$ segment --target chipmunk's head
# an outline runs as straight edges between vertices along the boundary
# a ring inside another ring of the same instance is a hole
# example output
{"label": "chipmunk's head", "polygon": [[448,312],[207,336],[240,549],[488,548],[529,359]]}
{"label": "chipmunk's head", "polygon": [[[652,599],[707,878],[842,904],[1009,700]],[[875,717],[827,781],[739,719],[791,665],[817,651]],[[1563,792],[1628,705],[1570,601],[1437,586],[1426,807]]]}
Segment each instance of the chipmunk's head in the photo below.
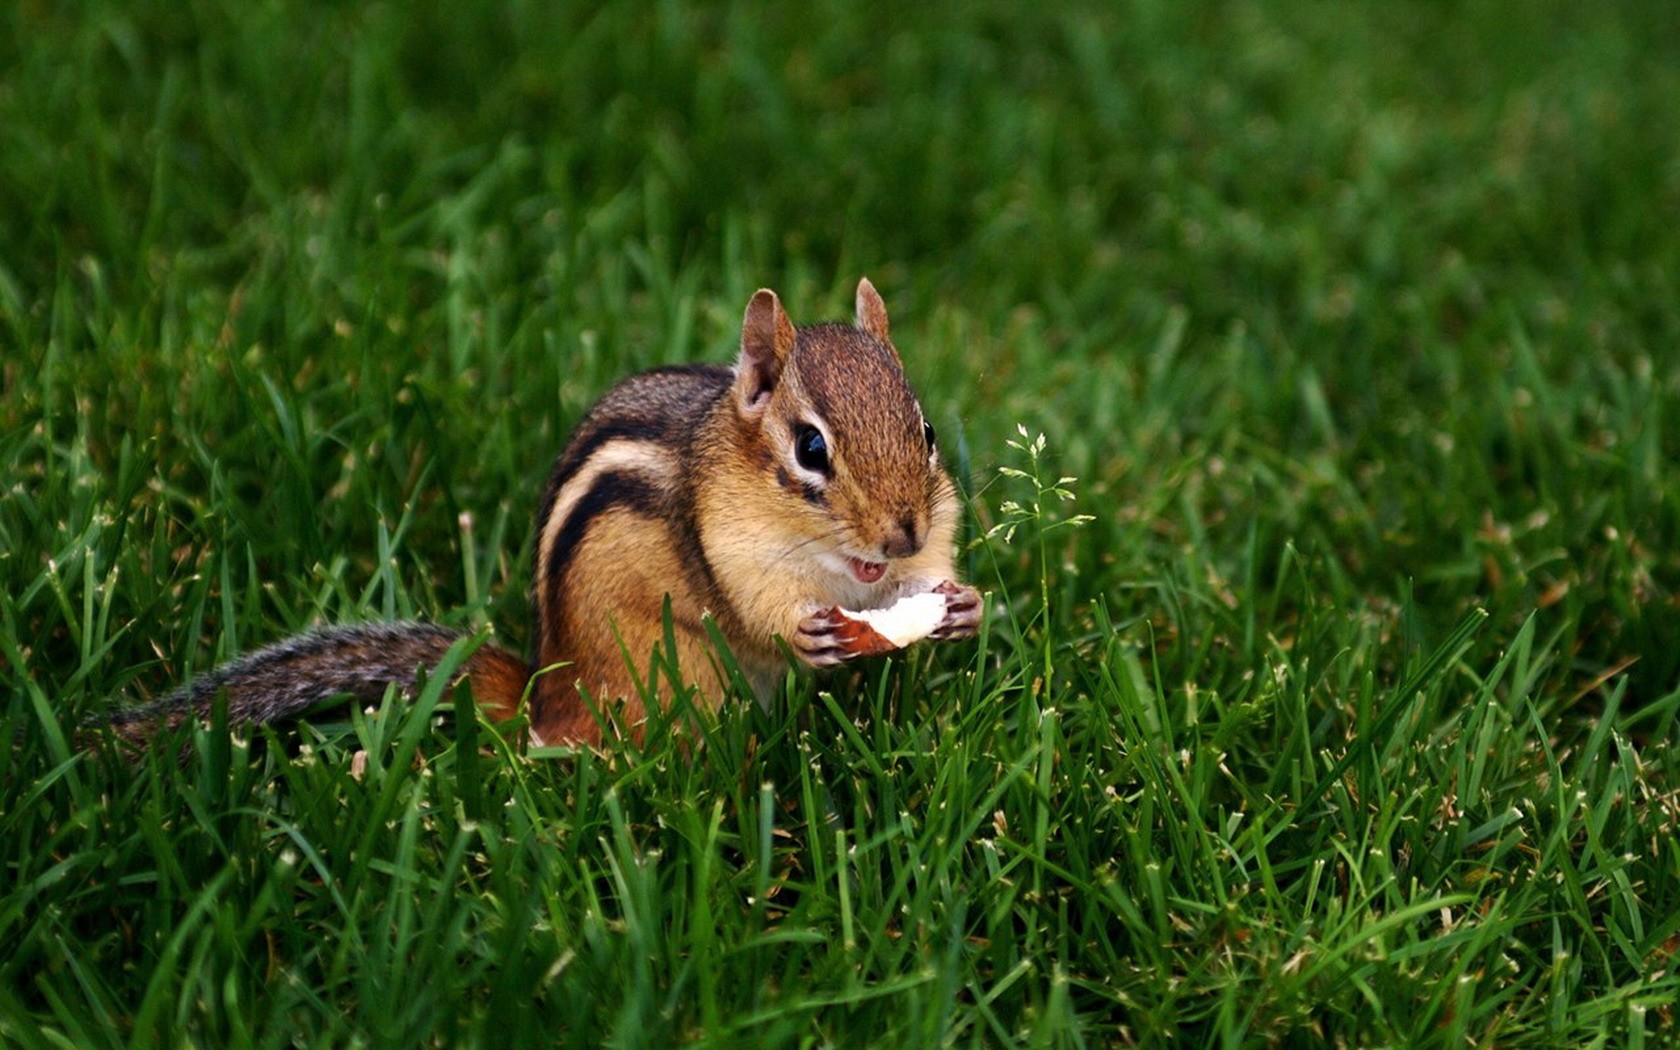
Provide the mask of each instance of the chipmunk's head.
{"label": "chipmunk's head", "polygon": [[790,526],[808,539],[811,552],[836,572],[869,586],[883,579],[893,561],[913,557],[931,541],[949,544],[955,521],[954,490],[940,462],[935,435],[907,381],[897,351],[890,341],[886,306],[867,277],[856,288],[856,324],[828,323],[794,328],[773,291],[760,289],[748,304],[732,394],[742,424],[756,433],[753,443],[769,494],[785,503]]}

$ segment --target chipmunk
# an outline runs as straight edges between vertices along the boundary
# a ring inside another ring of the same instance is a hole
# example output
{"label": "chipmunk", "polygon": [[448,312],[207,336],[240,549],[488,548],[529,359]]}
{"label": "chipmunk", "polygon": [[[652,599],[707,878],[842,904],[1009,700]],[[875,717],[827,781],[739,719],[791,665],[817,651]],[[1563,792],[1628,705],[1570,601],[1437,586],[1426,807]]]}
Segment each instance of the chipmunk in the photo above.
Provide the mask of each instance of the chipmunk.
{"label": "chipmunk", "polygon": [[[856,322],[793,326],[774,291],[759,289],[746,308],[736,365],[689,365],[660,368],[630,377],[608,391],[583,418],[553,467],[536,520],[534,571],[535,651],[530,663],[494,645],[479,646],[464,667],[477,703],[498,720],[513,717],[525,700],[532,743],[600,745],[605,723],[637,737],[647,714],[633,667],[664,643],[667,600],[678,665],[710,710],[729,692],[705,622],[713,621],[761,702],[766,702],[788,667],[786,652],[814,668],[832,667],[874,650],[858,645],[842,608],[875,611],[906,597],[933,593],[944,597],[928,636],[943,640],[973,636],[982,617],[979,593],[958,580],[953,560],[958,514],[956,490],[940,459],[936,437],[906,380],[880,295],[866,277],[856,286]],[[231,722],[275,722],[339,695],[377,700],[392,684],[411,689],[419,669],[435,667],[458,634],[416,622],[326,628],[258,650],[201,676],[156,704],[117,713],[110,722],[123,737],[143,740],[156,726],[204,716],[224,691]],[[669,702],[669,685],[661,683],[657,701]]]}

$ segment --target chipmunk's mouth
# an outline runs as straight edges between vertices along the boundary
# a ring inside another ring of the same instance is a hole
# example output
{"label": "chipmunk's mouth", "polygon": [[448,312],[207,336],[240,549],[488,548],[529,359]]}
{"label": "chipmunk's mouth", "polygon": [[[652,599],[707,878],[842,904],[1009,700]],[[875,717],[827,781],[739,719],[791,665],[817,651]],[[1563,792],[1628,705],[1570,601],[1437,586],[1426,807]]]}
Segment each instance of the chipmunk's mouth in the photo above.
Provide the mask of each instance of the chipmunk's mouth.
{"label": "chipmunk's mouth", "polygon": [[855,557],[846,558],[848,568],[858,581],[865,584],[872,584],[880,580],[887,568],[886,563],[866,561]]}

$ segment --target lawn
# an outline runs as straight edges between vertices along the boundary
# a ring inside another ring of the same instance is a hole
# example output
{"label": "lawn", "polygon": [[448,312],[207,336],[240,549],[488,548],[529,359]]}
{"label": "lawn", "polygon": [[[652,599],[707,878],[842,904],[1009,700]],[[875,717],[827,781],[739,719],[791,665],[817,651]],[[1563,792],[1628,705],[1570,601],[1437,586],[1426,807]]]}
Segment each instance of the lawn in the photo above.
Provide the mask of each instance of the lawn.
{"label": "lawn", "polygon": [[[900,13],[853,4],[325,4],[290,0],[0,4],[0,1043],[8,1046],[1044,1045],[1647,1046],[1680,1039],[1680,471],[1680,21],[1673,4],[929,3]],[[614,754],[521,748],[435,679],[419,698],[255,733],[211,721],[137,762],[85,741],[98,711],[154,697],[222,659],[317,624],[423,617],[527,648],[531,523],[551,459],[584,409],[618,377],[661,362],[731,360],[752,289],[774,286],[797,320],[845,316],[859,274],[882,288],[898,345],[965,492],[964,570],[989,596],[984,635],[836,676],[794,675],[769,711],[734,701],[689,751],[661,731]]]}

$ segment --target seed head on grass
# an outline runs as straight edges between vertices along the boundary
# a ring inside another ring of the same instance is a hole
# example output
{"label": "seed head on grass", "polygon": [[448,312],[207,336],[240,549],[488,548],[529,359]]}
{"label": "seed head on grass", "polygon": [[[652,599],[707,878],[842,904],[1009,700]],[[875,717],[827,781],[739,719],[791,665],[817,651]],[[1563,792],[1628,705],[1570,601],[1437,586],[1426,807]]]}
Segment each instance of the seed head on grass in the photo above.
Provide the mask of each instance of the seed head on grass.
{"label": "seed head on grass", "polygon": [[1040,536],[1059,529],[1078,528],[1096,519],[1090,514],[1077,514],[1055,519],[1049,511],[1058,503],[1074,502],[1077,497],[1072,487],[1078,480],[1076,476],[1064,475],[1048,482],[1043,458],[1048,442],[1043,431],[1032,437],[1024,424],[1017,424],[1018,439],[1007,439],[1005,445],[1026,457],[1027,469],[1004,465],[997,466],[997,473],[1004,479],[1025,482],[1031,486],[1031,493],[1024,502],[1015,498],[1006,498],[998,505],[1002,519],[986,531],[983,538],[988,541],[1000,538],[1005,547],[1013,542],[1017,529],[1025,525],[1034,525]]}

